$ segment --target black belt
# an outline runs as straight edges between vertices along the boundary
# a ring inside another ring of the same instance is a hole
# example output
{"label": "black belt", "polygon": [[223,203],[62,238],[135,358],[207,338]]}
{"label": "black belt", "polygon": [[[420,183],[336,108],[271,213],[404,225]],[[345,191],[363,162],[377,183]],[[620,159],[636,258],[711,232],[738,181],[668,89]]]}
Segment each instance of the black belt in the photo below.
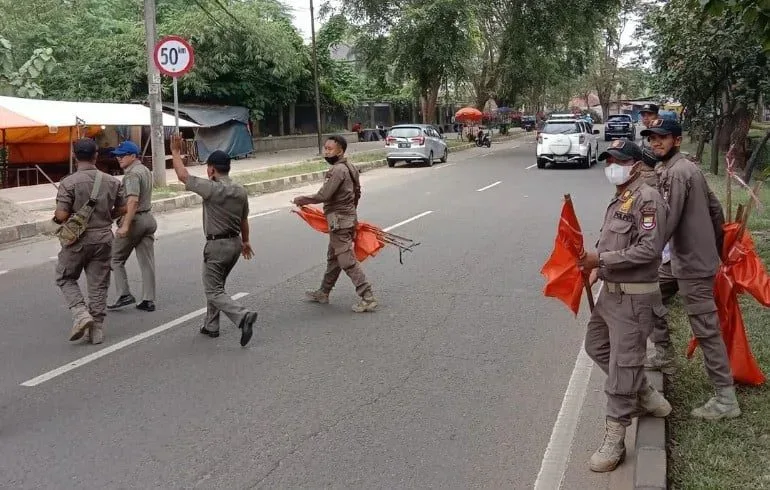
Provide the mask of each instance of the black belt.
{"label": "black belt", "polygon": [[206,240],[210,241],[213,240],[227,239],[236,238],[240,236],[240,233],[235,232],[237,233],[215,234],[210,234],[205,236]]}

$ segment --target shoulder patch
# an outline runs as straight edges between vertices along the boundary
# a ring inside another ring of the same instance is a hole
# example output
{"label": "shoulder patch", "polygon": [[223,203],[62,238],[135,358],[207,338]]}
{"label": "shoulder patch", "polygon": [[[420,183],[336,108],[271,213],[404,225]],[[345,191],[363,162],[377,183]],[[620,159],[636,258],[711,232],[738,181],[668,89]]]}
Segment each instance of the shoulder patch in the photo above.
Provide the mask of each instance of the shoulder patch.
{"label": "shoulder patch", "polygon": [[619,197],[620,200],[624,202],[630,198],[632,194],[632,191],[628,189],[626,189]]}
{"label": "shoulder patch", "polygon": [[656,221],[656,214],[654,210],[644,209],[646,210],[642,210],[641,228],[648,231],[655,229],[657,224]]}
{"label": "shoulder patch", "polygon": [[623,213],[629,213],[634,202],[635,198],[635,197],[631,196],[630,197],[626,197],[628,198],[622,201],[624,201],[620,208],[620,212]]}

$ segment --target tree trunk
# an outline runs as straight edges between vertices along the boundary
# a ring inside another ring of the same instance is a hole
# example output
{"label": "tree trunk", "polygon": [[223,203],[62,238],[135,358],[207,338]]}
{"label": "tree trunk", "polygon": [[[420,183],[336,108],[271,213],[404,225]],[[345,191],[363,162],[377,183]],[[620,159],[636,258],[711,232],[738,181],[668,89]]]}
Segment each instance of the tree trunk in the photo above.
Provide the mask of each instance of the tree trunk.
{"label": "tree trunk", "polygon": [[284,136],[285,134],[284,114],[285,110],[284,106],[281,105],[279,108],[278,117],[279,136]]}
{"label": "tree trunk", "polygon": [[712,139],[711,149],[711,153],[710,170],[712,174],[717,175],[719,174],[719,146],[718,144],[720,132],[721,121],[717,120],[714,126],[714,133]]}
{"label": "tree trunk", "polygon": [[735,126],[730,136],[730,146],[734,148],[733,154],[734,156],[734,170],[741,170],[746,167],[747,153],[747,138],[752,118],[752,115],[746,107],[740,107],[734,114],[736,122]]}
{"label": "tree trunk", "polygon": [[708,137],[707,132],[702,131],[699,136],[699,140],[695,158],[697,162],[701,162],[702,160],[704,150],[707,137]]}
{"label": "tree trunk", "polygon": [[747,163],[743,179],[747,184],[749,183],[753,172],[759,160],[759,155],[762,154],[763,150],[767,143],[770,138],[770,130],[766,132],[763,138],[759,144],[754,150],[748,163]]}
{"label": "tree trunk", "polygon": [[434,83],[430,86],[425,88],[421,97],[422,108],[423,112],[422,116],[423,124],[431,124],[435,123],[436,113],[436,105],[438,97],[438,93],[440,86],[440,80],[436,83]]}

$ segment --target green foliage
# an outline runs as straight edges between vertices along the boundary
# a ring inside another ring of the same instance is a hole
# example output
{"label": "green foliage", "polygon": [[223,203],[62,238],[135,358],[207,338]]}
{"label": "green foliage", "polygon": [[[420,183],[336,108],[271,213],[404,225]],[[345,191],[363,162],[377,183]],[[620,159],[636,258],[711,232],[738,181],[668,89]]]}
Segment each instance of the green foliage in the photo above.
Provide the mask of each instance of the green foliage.
{"label": "green foliage", "polygon": [[701,5],[707,13],[713,16],[718,17],[722,16],[726,10],[730,10],[737,14],[745,24],[753,27],[761,38],[764,50],[770,52],[770,3],[762,0],[700,0]]}
{"label": "green foliage", "polygon": [[12,42],[0,35],[0,95],[7,95],[32,98],[37,98],[43,96],[43,90],[36,81],[43,75],[50,75],[56,66],[56,61],[53,55],[53,50],[49,47],[35,49],[30,57],[17,69],[15,65]]}

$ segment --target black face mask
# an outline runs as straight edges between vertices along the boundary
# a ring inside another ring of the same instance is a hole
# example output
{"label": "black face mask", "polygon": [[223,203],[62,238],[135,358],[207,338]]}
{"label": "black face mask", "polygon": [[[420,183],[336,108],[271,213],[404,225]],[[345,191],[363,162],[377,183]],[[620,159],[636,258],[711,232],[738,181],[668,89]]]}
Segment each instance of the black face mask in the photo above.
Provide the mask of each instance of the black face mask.
{"label": "black face mask", "polygon": [[662,157],[659,159],[662,161],[667,161],[669,160],[679,152],[679,148],[675,146],[674,146]]}
{"label": "black face mask", "polygon": [[643,150],[643,161],[645,165],[651,168],[654,168],[656,164],[660,161],[651,149],[646,146]]}
{"label": "black face mask", "polygon": [[335,156],[328,157],[324,157],[324,158],[327,162],[328,163],[332,165],[339,161],[340,157],[339,155],[333,155]]}

